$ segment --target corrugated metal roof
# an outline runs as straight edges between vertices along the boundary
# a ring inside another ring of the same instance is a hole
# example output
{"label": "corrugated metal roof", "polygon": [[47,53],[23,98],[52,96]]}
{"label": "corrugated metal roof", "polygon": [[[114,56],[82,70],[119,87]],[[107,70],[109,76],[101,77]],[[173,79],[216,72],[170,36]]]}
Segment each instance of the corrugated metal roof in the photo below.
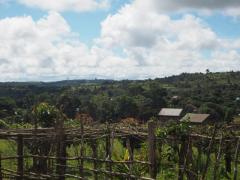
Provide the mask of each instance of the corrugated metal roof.
{"label": "corrugated metal roof", "polygon": [[181,114],[183,110],[184,109],[170,108],[162,108],[160,112],[159,111],[159,116],[176,116],[176,117],[181,115]]}
{"label": "corrugated metal roof", "polygon": [[199,114],[189,113],[185,115],[180,121],[187,120],[194,123],[203,123],[206,119],[207,121],[207,118],[211,115],[209,114]]}

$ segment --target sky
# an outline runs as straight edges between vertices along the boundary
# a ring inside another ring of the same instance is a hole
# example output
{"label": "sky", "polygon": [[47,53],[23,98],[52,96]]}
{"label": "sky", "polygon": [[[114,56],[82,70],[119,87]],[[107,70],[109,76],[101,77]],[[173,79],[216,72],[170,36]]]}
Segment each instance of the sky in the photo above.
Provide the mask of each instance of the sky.
{"label": "sky", "polygon": [[0,0],[0,81],[52,81],[70,79],[141,79],[156,78],[179,74],[185,72],[191,73],[196,72],[205,72],[208,68],[211,72],[228,71],[240,71],[240,0],[203,0],[199,1],[191,0],[66,0]]}

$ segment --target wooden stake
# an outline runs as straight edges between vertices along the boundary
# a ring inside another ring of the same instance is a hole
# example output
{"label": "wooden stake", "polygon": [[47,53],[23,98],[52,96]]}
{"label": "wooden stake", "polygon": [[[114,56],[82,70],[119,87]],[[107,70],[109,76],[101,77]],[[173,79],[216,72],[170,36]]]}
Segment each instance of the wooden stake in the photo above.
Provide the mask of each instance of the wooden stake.
{"label": "wooden stake", "polygon": [[187,179],[190,180],[194,180],[198,177],[196,177],[196,173],[194,173],[192,167],[191,169],[192,160],[193,162],[192,151],[192,141],[190,135],[188,141],[187,151],[185,159],[184,167],[183,172],[186,172],[187,176]]}
{"label": "wooden stake", "polygon": [[216,162],[215,163],[214,170],[213,174],[214,174],[213,180],[217,180],[217,173],[219,166],[220,161],[222,154],[222,150],[223,138],[223,134],[221,134],[221,139],[220,140],[218,152]]}
{"label": "wooden stake", "polygon": [[238,168],[238,159],[240,144],[240,138],[238,138],[236,150],[235,153],[235,155],[234,162],[235,160],[234,165],[234,178],[232,179],[237,180]]}
{"label": "wooden stake", "polygon": [[231,173],[232,168],[231,167],[232,158],[231,155],[231,147],[230,149],[231,145],[229,142],[227,142],[225,152],[225,164],[226,172]]}
{"label": "wooden stake", "polygon": [[84,165],[84,161],[82,157],[83,157],[84,153],[84,129],[83,120],[81,117],[81,140],[80,155],[81,159],[80,160],[80,164],[79,169],[81,178],[82,177],[84,177],[83,167]]}
{"label": "wooden stake", "polygon": [[[34,116],[34,125],[33,136],[34,134],[33,139],[33,151],[34,155],[37,155],[37,148],[38,150],[37,139],[36,135],[37,133],[37,118],[38,117]],[[33,158],[33,171],[37,171],[37,165],[38,161],[37,163],[38,159],[34,157]]]}
{"label": "wooden stake", "polygon": [[212,137],[211,138],[208,148],[207,157],[206,163],[203,171],[202,180],[205,180],[208,168],[210,161],[210,157],[212,146],[214,142],[214,139],[216,135],[217,130],[217,126],[215,125]]}
{"label": "wooden stake", "polygon": [[[107,122],[107,127],[106,134],[107,134],[105,142],[106,153],[105,158],[107,161],[111,161],[112,160],[112,156],[113,140],[113,132],[111,132],[111,130],[108,123]],[[112,172],[112,163],[110,162],[106,162],[106,163],[105,167],[107,171]],[[108,179],[108,176],[106,175],[105,179]]]}
{"label": "wooden stake", "polygon": [[23,137],[20,133],[17,137],[17,151],[18,159],[17,166],[17,170],[19,177],[18,175],[17,180],[23,180],[24,169],[24,165],[23,152]]}
{"label": "wooden stake", "polygon": [[[131,142],[131,138],[130,140],[131,137],[128,137],[126,141],[126,146],[128,150],[129,154],[129,161],[131,161],[132,162],[134,158],[133,155],[133,151]],[[132,174],[133,173],[132,168],[133,164],[131,163],[129,163],[129,173]],[[131,179],[130,177],[129,179]]]}
{"label": "wooden stake", "polygon": [[179,153],[179,163],[178,161],[179,165],[178,180],[183,180],[184,176],[185,164],[185,160],[187,152],[188,147],[188,143],[187,142],[186,137],[182,137],[182,141]]}
{"label": "wooden stake", "polygon": [[[92,156],[95,160],[96,159],[98,158],[97,149],[97,142],[96,141],[92,141],[91,145],[92,151]],[[99,169],[98,168],[98,165],[96,160],[93,161],[94,164],[93,165],[95,170]],[[94,180],[98,180],[98,173],[94,171]]]}
{"label": "wooden stake", "polygon": [[56,172],[58,176],[59,174],[59,180],[65,180],[66,162],[66,138],[67,138],[65,134],[64,127],[64,121],[65,120],[61,119],[57,127],[57,161]]}
{"label": "wooden stake", "polygon": [[61,180],[65,180],[65,176],[64,175],[66,171],[66,167],[67,163],[66,159],[67,155],[66,150],[66,140],[67,138],[65,134],[62,139],[61,148],[61,158],[62,156],[61,161],[61,163],[60,163],[62,167],[61,169],[61,173],[62,177]]}
{"label": "wooden stake", "polygon": [[149,122],[148,123],[148,153],[150,165],[149,168],[149,173],[151,178],[156,179],[157,175],[157,171],[156,158],[156,141],[155,130],[156,126],[155,122],[151,121]]}
{"label": "wooden stake", "polygon": [[2,157],[1,159],[1,153],[0,155],[0,180],[2,180],[3,176],[2,175],[2,159],[1,161]]}

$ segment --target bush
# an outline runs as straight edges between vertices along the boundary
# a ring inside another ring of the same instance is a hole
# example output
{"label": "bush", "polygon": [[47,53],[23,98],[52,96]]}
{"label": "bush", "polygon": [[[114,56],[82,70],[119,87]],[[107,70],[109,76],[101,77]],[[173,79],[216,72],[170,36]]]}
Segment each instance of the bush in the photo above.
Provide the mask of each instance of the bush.
{"label": "bush", "polygon": [[0,129],[8,129],[9,127],[9,126],[5,121],[0,119]]}

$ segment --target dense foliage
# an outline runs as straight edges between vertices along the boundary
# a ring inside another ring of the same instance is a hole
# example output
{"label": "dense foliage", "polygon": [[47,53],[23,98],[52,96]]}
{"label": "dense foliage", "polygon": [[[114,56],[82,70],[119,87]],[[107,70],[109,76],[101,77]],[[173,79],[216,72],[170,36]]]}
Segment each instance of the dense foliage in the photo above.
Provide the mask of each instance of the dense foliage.
{"label": "dense foliage", "polygon": [[[210,113],[217,121],[231,121],[233,116],[240,113],[240,72],[214,73],[207,71],[207,74],[201,73],[190,74],[184,73],[180,75],[163,78],[143,80],[139,81],[133,80],[114,81],[110,80],[83,80],[65,81],[45,83],[41,82],[34,82],[22,83],[18,82],[4,83],[0,83],[0,119],[7,123],[32,123],[32,113],[35,107],[40,107],[39,119],[41,120],[44,115],[44,111],[48,108],[54,112],[58,111],[54,107],[60,110],[70,119],[74,119],[77,112],[88,114],[96,121],[105,122],[105,121],[116,122],[123,118],[130,117],[136,118],[142,121],[146,121],[157,114],[161,107],[179,107],[184,108],[185,112],[195,112]],[[45,126],[53,125],[49,122],[41,122]]]}

